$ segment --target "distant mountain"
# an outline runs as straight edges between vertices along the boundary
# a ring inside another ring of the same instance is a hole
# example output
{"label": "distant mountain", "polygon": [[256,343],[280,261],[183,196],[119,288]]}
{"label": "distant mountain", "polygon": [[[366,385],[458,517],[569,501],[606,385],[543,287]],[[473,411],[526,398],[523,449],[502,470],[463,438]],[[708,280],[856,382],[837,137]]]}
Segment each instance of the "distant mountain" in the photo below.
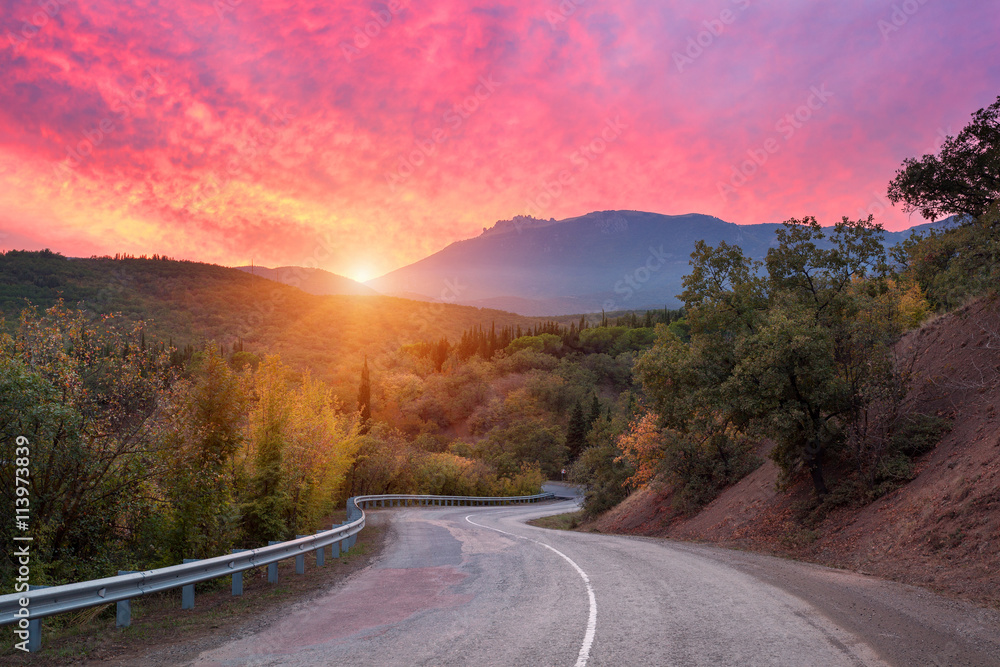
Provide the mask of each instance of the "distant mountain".
{"label": "distant mountain", "polygon": [[[781,224],[740,225],[702,214],[668,215],[635,211],[603,211],[558,221],[520,217],[498,222],[477,237],[455,243],[426,258],[365,283],[384,294],[413,296],[418,293],[432,300],[506,310],[530,316],[559,315],[607,310],[678,307],[683,277],[690,271],[689,260],[696,241],[703,240],[714,246],[721,241],[740,246],[749,256],[761,260],[775,243],[775,231]],[[893,245],[909,235],[909,231],[886,233],[886,245]],[[917,230],[948,224],[943,221],[919,226]]]}
{"label": "distant mountain", "polygon": [[316,295],[354,295],[371,296],[379,294],[376,290],[360,282],[320,269],[291,266],[272,268],[256,266],[239,266],[234,268],[264,278],[296,287],[308,293]]}
{"label": "distant mountain", "polygon": [[333,382],[346,406],[354,403],[362,360],[367,355],[371,361],[397,352],[401,345],[444,338],[457,342],[465,330],[475,327],[532,327],[537,321],[511,313],[463,306],[412,301],[389,296],[315,295],[231,268],[194,262],[157,259],[73,259],[51,252],[8,251],[0,254],[0,333],[16,328],[19,314],[28,302],[45,309],[64,299],[66,305],[99,314],[120,313],[128,320],[145,320],[151,337],[173,342],[178,348],[213,341],[230,346],[242,340],[247,351],[259,354],[278,352],[284,362],[298,370],[311,370],[314,377]]}

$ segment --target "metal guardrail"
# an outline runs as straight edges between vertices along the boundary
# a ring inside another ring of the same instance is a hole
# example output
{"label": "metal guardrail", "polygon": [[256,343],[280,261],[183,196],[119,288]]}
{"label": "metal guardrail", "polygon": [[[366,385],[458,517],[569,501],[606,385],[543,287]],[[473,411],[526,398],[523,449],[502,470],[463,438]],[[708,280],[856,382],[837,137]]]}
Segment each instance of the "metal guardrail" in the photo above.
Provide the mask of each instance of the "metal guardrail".
{"label": "metal guardrail", "polygon": [[[458,506],[503,505],[535,502],[555,498],[550,492],[531,496],[502,497],[434,496],[398,494],[349,497],[347,504],[348,521],[329,530],[268,546],[162,568],[77,583],[33,589],[27,592],[0,596],[0,626],[16,624],[31,635],[28,639],[29,651],[40,648],[40,619],[51,616],[114,602],[122,602],[147,595],[177,588],[190,587],[197,583],[241,573],[252,568],[270,565],[289,558],[302,556],[309,551],[315,551],[320,564],[324,548],[331,545],[340,545],[343,552],[350,548],[365,525],[364,508],[403,506]],[[242,583],[240,579],[239,594],[234,580],[234,595],[242,594]],[[28,604],[23,607],[21,600],[27,598]]]}
{"label": "metal guardrail", "polygon": [[399,506],[477,506],[519,504],[535,502],[556,498],[551,492],[528,496],[488,497],[456,496],[435,496],[404,494],[393,494],[351,497],[347,502],[348,520],[352,521],[360,517],[363,513],[361,508],[375,508]]}

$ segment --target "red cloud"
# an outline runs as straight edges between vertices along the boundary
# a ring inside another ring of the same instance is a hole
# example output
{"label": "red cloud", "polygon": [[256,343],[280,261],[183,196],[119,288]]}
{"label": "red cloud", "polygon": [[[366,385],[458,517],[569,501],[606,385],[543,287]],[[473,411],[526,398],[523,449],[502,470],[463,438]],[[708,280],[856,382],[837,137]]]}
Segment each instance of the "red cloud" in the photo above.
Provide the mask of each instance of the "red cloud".
{"label": "red cloud", "polygon": [[[557,219],[596,209],[631,208],[668,213],[703,212],[736,222],[764,222],[811,214],[827,222],[872,211],[893,230],[914,223],[884,202],[885,186],[903,157],[935,151],[943,134],[956,132],[998,93],[996,13],[982,15],[975,7],[924,4],[901,23],[891,8],[857,2],[774,10],[746,1],[599,4],[578,2],[236,2],[127,3],[56,0],[36,5],[0,0],[4,46],[0,53],[0,197],[8,241],[79,254],[98,252],[157,252],[226,263],[304,264],[317,246],[331,246],[325,268],[347,272],[360,260],[384,271],[417,259],[496,220],[527,212]],[[814,90],[830,91],[818,103]]]}

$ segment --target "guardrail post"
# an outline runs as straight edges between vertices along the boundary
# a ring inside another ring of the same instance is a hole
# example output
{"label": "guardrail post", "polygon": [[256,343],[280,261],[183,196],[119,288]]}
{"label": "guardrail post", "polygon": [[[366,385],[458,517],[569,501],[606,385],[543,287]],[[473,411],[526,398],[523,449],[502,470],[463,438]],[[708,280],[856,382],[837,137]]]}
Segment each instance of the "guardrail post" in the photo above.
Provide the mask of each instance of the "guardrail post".
{"label": "guardrail post", "polygon": [[331,545],[331,553],[333,557],[339,559],[344,549],[342,547],[343,539],[339,539]]}
{"label": "guardrail post", "polygon": [[[232,596],[242,596],[243,592],[243,571],[233,572],[232,579]],[[233,554],[241,552],[250,551],[247,549],[231,549]]]}
{"label": "guardrail post", "polygon": [[[182,587],[182,609],[194,609],[195,593],[195,584],[189,584]],[[188,563],[197,561],[199,559],[183,559],[183,563]]]}
{"label": "guardrail post", "polygon": [[[300,548],[300,553],[295,556],[295,568],[296,574],[304,574],[305,569],[304,560],[304,553],[301,552],[301,545]],[[302,538],[308,535],[296,535],[296,539]]]}
{"label": "guardrail post", "polygon": [[[268,565],[267,575],[267,579],[268,583],[276,584],[278,580],[278,566],[277,562],[273,562]],[[268,546],[280,543],[275,541],[274,541],[268,541]]]}
{"label": "guardrail post", "polygon": [[[41,619],[31,619],[29,615],[28,632],[28,652],[36,652],[40,650],[41,646]],[[49,587],[44,585],[29,585],[28,590],[39,590]]]}
{"label": "guardrail post", "polygon": [[[325,567],[325,547],[321,546],[315,550],[316,556],[316,563],[317,567]],[[322,530],[317,530],[316,533],[318,534],[326,531]]]}
{"label": "guardrail post", "polygon": [[[129,627],[131,623],[131,609],[130,605],[131,599],[118,601],[116,605],[116,627],[119,628]],[[118,570],[118,576],[134,573],[136,571],[128,571]]]}

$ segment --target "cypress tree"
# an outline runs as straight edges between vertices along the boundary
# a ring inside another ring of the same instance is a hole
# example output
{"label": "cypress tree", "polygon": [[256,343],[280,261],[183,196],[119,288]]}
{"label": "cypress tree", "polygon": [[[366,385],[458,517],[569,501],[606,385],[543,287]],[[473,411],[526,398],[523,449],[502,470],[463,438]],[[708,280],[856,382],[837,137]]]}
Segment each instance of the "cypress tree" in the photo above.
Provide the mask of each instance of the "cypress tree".
{"label": "cypress tree", "polygon": [[586,445],[586,437],[588,428],[581,403],[578,400],[575,404],[570,416],[565,443],[568,451],[569,460],[575,460],[583,450]]}
{"label": "cypress tree", "polygon": [[601,412],[600,404],[595,392],[593,398],[590,413],[586,421],[586,425],[588,433],[592,426],[600,416]]}
{"label": "cypress tree", "polygon": [[360,421],[361,423],[360,434],[367,434],[370,429],[371,412],[370,405],[370,383],[369,370],[367,364],[367,357],[365,357],[362,371],[361,380],[358,397],[358,407],[360,414]]}

